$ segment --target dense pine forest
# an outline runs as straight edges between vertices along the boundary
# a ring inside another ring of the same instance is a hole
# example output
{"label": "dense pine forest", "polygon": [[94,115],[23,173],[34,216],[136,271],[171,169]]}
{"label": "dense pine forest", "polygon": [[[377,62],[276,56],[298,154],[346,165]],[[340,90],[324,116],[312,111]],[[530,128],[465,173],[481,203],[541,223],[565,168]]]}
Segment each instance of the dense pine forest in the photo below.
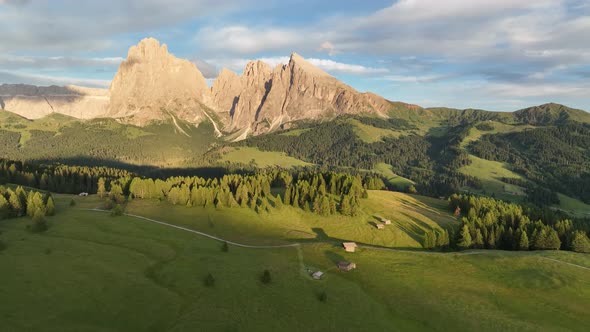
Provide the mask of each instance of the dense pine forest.
{"label": "dense pine forest", "polygon": [[492,249],[515,250],[572,250],[578,252],[590,253],[590,240],[587,235],[590,230],[590,224],[586,222],[575,221],[545,215],[543,219],[539,219],[538,212],[526,209],[519,205],[489,198],[464,195],[452,195],[449,200],[449,206],[455,213],[457,217],[462,216],[461,225],[456,244],[459,249]]}

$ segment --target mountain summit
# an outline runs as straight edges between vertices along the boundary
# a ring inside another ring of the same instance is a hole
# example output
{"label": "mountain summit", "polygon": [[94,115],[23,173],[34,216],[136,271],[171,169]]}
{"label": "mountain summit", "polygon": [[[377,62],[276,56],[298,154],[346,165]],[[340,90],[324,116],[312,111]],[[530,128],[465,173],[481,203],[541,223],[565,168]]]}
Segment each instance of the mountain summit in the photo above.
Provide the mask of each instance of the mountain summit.
{"label": "mountain summit", "polygon": [[150,121],[169,118],[171,114],[190,122],[197,123],[202,120],[202,105],[209,97],[209,89],[203,75],[195,65],[187,60],[179,59],[168,52],[167,46],[152,38],[145,38],[137,45],[129,49],[127,59],[122,62],[112,82],[109,90],[111,98],[108,117],[121,118],[133,123],[143,125]]}
{"label": "mountain summit", "polygon": [[291,121],[306,119],[315,119],[343,114],[366,113],[375,114],[386,117],[391,105],[387,100],[374,94],[360,93],[318,68],[314,66],[297,54],[293,52],[288,63],[271,69],[268,65],[260,61],[253,61],[247,64],[242,75],[238,76],[224,69],[214,83],[212,89],[212,94],[216,104],[216,108],[229,124],[228,130],[243,129],[257,133],[261,133],[271,131],[280,127]]}

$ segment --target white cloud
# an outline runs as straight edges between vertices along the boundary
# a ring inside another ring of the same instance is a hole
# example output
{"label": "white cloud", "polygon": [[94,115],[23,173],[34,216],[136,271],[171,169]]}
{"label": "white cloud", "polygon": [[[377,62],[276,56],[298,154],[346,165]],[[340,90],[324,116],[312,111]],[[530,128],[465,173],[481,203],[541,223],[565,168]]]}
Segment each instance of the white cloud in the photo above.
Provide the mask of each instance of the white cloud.
{"label": "white cloud", "polygon": [[212,52],[227,51],[237,54],[252,54],[262,52],[286,50],[294,45],[300,44],[305,42],[305,36],[292,29],[268,28],[252,28],[244,26],[230,26],[219,29],[208,27],[203,29],[198,32],[196,39],[199,45]]}
{"label": "white cloud", "polygon": [[[3,6],[0,12],[0,31],[2,31],[2,42],[0,46],[0,52],[31,51],[37,52],[43,50],[64,52],[66,50],[86,52],[105,49],[113,45],[112,37],[129,33],[152,31],[171,26],[190,20],[206,17],[213,17],[237,10],[254,2],[254,0],[195,0],[191,1],[179,0],[111,0],[75,2],[68,0],[36,1],[3,0]],[[262,6],[257,2],[257,6]]]}
{"label": "white cloud", "polygon": [[109,87],[111,80],[90,79],[71,77],[54,76],[46,75],[29,74],[10,71],[0,71],[0,82],[10,84],[29,84],[41,86],[56,85],[60,86],[69,85],[77,85],[87,87],[105,88]]}
{"label": "white cloud", "polygon": [[[388,73],[390,71],[386,68],[379,68],[363,66],[361,65],[338,62],[329,59],[309,58],[304,59],[311,64],[327,72],[335,74],[367,75]],[[224,67],[239,72],[243,70],[247,63],[255,59],[237,58],[233,58],[231,59],[211,59],[207,61],[216,64],[220,67]],[[282,56],[280,57],[265,57],[257,59],[268,64],[272,68],[281,64],[288,64],[290,57]]]}
{"label": "white cloud", "polygon": [[81,57],[59,56],[20,56],[5,54],[0,56],[0,68],[8,68],[12,70],[17,69],[60,69],[65,68],[69,69],[76,68],[91,68],[89,69],[100,67],[116,68],[125,59],[121,57],[104,57],[106,58],[92,57],[87,58]]}
{"label": "white cloud", "polygon": [[385,68],[381,68],[369,67],[360,65],[343,63],[327,59],[308,58],[307,61],[316,66],[326,71],[336,73],[340,73],[360,75],[377,74],[381,74],[389,72],[389,70]]}
{"label": "white cloud", "polygon": [[327,41],[324,41],[320,46],[319,50],[321,51],[325,51],[331,56],[335,55],[337,53],[334,46],[331,42]]}
{"label": "white cloud", "polygon": [[521,98],[540,97],[544,98],[555,97],[587,97],[590,90],[590,84],[586,83],[531,83],[527,84],[499,83],[491,83],[484,87],[488,94],[499,97],[516,97]]}
{"label": "white cloud", "polygon": [[388,75],[381,78],[384,80],[401,83],[426,83],[435,81],[440,80],[448,76],[442,75],[429,75],[417,76],[411,75],[407,76],[401,75]]}

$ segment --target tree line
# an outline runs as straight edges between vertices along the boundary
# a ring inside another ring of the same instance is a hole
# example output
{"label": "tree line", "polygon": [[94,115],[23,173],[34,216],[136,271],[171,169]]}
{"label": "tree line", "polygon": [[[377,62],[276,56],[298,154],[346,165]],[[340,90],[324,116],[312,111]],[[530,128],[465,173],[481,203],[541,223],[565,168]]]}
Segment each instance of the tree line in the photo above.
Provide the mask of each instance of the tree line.
{"label": "tree line", "polygon": [[[358,214],[360,209],[360,200],[368,197],[367,190],[380,189],[384,188],[384,183],[378,176],[369,174],[359,175],[331,172],[290,172],[282,170],[266,170],[253,175],[243,174],[230,174],[220,178],[184,177],[171,177],[164,180],[147,178],[135,177],[126,181],[118,180],[112,183],[110,194],[111,198],[119,197],[127,191],[131,199],[154,199],[166,200],[175,205],[193,206],[236,207],[246,207],[261,212],[287,205],[322,215],[340,214],[353,216]],[[116,194],[112,194],[115,187]]]}
{"label": "tree line", "polygon": [[526,210],[523,206],[494,199],[492,198],[453,194],[449,200],[449,208],[455,212],[457,216],[462,216],[460,228],[456,238],[456,246],[460,249],[472,249],[533,250],[571,250],[579,252],[590,252],[590,240],[588,236],[588,223],[581,223],[566,219],[553,220],[543,219],[534,220],[535,215]]}
{"label": "tree line", "polygon": [[102,177],[107,185],[114,180],[127,177],[131,177],[133,173],[121,169],[105,167],[67,166],[69,165],[48,165],[0,159],[0,183],[12,183],[40,189],[58,193],[77,194],[81,192],[93,193],[97,193],[98,189],[98,179]]}
{"label": "tree line", "polygon": [[32,231],[43,231],[47,229],[47,225],[45,221],[45,216],[50,216],[55,214],[55,203],[50,193],[43,193],[33,190],[26,190],[20,185],[14,190],[8,187],[0,186],[0,220],[9,218],[13,218],[27,216],[31,217],[33,221]]}

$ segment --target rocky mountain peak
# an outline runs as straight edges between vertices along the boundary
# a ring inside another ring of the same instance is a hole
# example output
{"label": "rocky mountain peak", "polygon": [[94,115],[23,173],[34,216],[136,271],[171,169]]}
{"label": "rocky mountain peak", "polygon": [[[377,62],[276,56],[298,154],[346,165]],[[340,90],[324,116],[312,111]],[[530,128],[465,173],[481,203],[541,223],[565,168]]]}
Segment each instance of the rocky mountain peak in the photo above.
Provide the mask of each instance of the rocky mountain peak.
{"label": "rocky mountain peak", "polygon": [[109,112],[109,116],[126,119],[135,124],[143,124],[152,120],[160,120],[168,118],[172,115],[194,123],[202,118],[201,104],[208,101],[210,92],[204,77],[195,65],[188,60],[180,59],[169,53],[166,45],[161,45],[155,38],[146,38],[130,48],[128,54],[128,58],[122,62],[110,88],[111,100]]}
{"label": "rocky mountain peak", "polygon": [[309,75],[320,76],[333,77],[327,73],[319,68],[310,63],[297,53],[292,53],[289,62],[287,66],[293,71],[299,71],[304,72]]}
{"label": "rocky mountain peak", "polygon": [[248,62],[244,70],[243,75],[248,76],[252,76],[261,75],[266,76],[270,75],[271,71],[271,69],[269,65],[264,62],[260,60],[255,60],[257,61],[252,61]]}
{"label": "rocky mountain peak", "polygon": [[312,64],[296,53],[293,53],[287,64],[279,65],[272,70],[267,64],[261,61],[251,61],[246,65],[242,75],[238,77],[223,72],[215,82],[212,89],[217,108],[229,124],[226,128],[230,130],[243,129],[247,132],[258,134],[274,130],[283,126],[289,122],[305,119],[314,119],[342,114],[359,113],[371,113],[385,116],[390,107],[389,102],[379,96],[360,93]]}
{"label": "rocky mountain peak", "polygon": [[131,47],[128,52],[128,59],[142,60],[143,59],[147,60],[160,59],[164,58],[169,54],[168,51],[167,45],[165,44],[160,45],[159,41],[155,39],[150,37],[142,40],[136,45]]}

